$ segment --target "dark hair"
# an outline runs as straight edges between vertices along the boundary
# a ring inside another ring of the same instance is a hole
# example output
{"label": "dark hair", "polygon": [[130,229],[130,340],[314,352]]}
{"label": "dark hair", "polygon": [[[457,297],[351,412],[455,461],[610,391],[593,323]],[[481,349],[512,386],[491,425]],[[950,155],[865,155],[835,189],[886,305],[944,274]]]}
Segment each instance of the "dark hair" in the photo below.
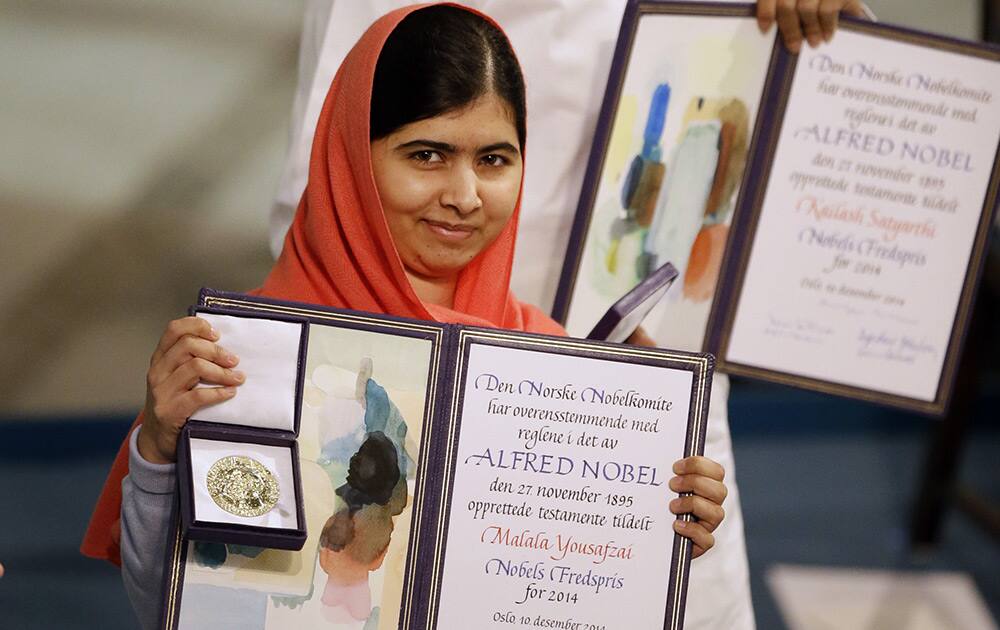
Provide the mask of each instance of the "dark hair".
{"label": "dark hair", "polygon": [[412,12],[401,21],[387,39],[377,62],[373,84],[370,117],[370,140],[379,139],[410,123],[432,117],[467,106],[492,90],[510,105],[520,144],[523,148],[526,133],[524,80],[516,58],[504,34],[493,24],[475,13],[453,6],[432,6]]}

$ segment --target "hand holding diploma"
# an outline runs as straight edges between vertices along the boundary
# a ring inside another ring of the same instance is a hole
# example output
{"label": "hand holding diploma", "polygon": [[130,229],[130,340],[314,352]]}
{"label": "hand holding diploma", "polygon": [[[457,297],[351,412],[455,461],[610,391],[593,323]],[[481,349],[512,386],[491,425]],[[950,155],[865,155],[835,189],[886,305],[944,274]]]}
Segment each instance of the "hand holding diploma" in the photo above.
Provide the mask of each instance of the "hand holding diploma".
{"label": "hand holding diploma", "polygon": [[757,17],[760,28],[765,32],[776,22],[785,45],[793,53],[799,53],[804,38],[813,49],[824,41],[829,42],[837,28],[839,15],[842,12],[855,17],[867,17],[862,4],[859,0],[761,0],[757,4]]}
{"label": "hand holding diploma", "polygon": [[692,557],[696,558],[702,555],[714,546],[714,532],[722,522],[725,513],[722,505],[728,493],[724,481],[724,469],[716,461],[700,456],[694,456],[679,460],[674,463],[673,470],[676,476],[669,481],[670,489],[683,495],[679,498],[672,500],[669,505],[670,511],[678,515],[691,514],[695,520],[685,520],[679,519],[674,522],[674,530],[694,543]]}
{"label": "hand holding diploma", "polygon": [[[142,427],[137,443],[140,454],[149,462],[159,464],[170,463],[176,460],[177,440],[181,430],[189,417],[199,409],[232,398],[236,392],[236,387],[245,380],[245,374],[234,369],[240,359],[216,343],[220,336],[204,318],[186,317],[169,322],[152,356],[147,376],[147,391]],[[196,387],[201,382],[215,387]]]}
{"label": "hand holding diploma", "polygon": [[[674,524],[674,531],[690,539],[694,545],[691,557],[696,558],[702,555],[714,546],[714,538],[713,533],[721,523],[724,517],[723,503],[728,493],[724,483],[724,469],[716,462],[703,456],[695,456],[679,460],[673,464],[673,471],[677,476],[670,480],[669,486],[672,491],[683,494],[680,498],[672,500],[669,505],[670,511],[679,516],[691,513],[695,520],[677,519]],[[635,346],[656,347],[655,341],[639,326],[626,342]]]}

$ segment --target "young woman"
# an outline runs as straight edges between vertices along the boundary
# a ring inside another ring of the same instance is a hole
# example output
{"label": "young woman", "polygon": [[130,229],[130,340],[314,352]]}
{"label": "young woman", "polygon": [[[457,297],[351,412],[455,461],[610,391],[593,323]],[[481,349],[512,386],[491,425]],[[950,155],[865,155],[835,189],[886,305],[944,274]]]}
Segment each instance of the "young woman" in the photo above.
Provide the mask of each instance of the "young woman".
{"label": "young woman", "polygon": [[[258,293],[265,296],[426,319],[564,335],[564,331],[537,308],[517,301],[509,289],[525,152],[524,85],[520,69],[504,34],[488,18],[456,6],[404,8],[377,20],[348,55],[330,89],[317,127],[307,186],[281,256]],[[144,624],[154,624],[160,609],[160,578],[173,489],[177,438],[185,420],[199,408],[235,396],[244,379],[235,357],[203,319],[187,318],[171,321],[153,354],[149,370],[146,405],[109,478],[83,547],[88,553],[114,560],[121,556],[127,590]],[[693,457],[676,462],[670,490],[694,494],[668,502],[670,512],[695,514],[697,522],[676,521],[675,530],[693,541],[698,556],[714,545],[712,533],[722,520],[726,493],[721,466],[705,458]],[[218,387],[194,388],[201,381]],[[120,537],[116,534],[120,497]]]}
{"label": "young woman", "polygon": [[[552,303],[584,174],[581,165],[590,151],[592,132],[597,123],[607,77],[627,0],[575,0],[571,2],[540,2],[536,0],[460,0],[465,4],[487,12],[501,25],[519,56],[527,85],[528,135],[531,139],[519,220],[518,243],[510,286],[520,298],[547,309]],[[296,95],[292,113],[290,142],[271,213],[270,245],[277,259],[306,184],[311,146],[315,127],[328,87],[350,48],[373,20],[414,0],[306,0]],[[727,471],[726,519],[714,533],[715,547],[691,567],[685,626],[690,630],[751,630],[755,627],[738,479],[729,432],[729,379],[718,372],[713,381],[705,455],[720,463]],[[793,51],[832,37],[840,12],[857,17],[867,11],[857,0],[757,0],[756,12],[762,31],[777,25],[782,40]],[[702,342],[694,336],[684,341],[693,349]]]}

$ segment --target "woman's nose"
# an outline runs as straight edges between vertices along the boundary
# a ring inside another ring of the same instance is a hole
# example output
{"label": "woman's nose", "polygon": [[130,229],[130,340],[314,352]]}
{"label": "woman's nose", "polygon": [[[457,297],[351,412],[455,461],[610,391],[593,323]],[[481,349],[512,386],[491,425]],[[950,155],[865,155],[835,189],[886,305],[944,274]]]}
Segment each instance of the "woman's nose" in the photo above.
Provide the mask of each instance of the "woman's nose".
{"label": "woman's nose", "polygon": [[460,214],[465,215],[475,211],[483,205],[478,191],[479,185],[479,179],[474,169],[470,167],[456,167],[450,173],[445,187],[442,193],[441,201],[444,206],[452,208]]}

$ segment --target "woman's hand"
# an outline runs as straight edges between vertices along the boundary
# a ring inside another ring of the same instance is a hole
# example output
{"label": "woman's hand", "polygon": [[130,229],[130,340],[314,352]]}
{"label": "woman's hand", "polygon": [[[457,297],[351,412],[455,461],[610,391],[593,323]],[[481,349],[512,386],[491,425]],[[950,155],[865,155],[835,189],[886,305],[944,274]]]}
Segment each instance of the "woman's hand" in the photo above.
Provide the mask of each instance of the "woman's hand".
{"label": "woman's hand", "polygon": [[[219,340],[219,335],[204,318],[186,317],[169,323],[152,356],[147,377],[147,391],[142,428],[138,436],[137,445],[141,456],[150,463],[163,464],[175,461],[178,436],[187,419],[200,408],[231,398],[245,378],[244,373],[233,369],[239,361],[237,357],[215,343]],[[200,382],[220,387],[196,387]]]}
{"label": "woman's hand", "polygon": [[[676,520],[673,525],[676,532],[690,539],[694,544],[693,557],[698,557],[710,549],[714,544],[713,534],[724,518],[723,504],[728,492],[723,482],[724,470],[721,465],[710,459],[698,456],[694,456],[679,460],[673,465],[673,472],[677,475],[670,480],[669,486],[674,492],[687,494],[671,501],[668,508],[676,515],[691,514],[697,519],[690,521]],[[655,341],[639,326],[628,339],[627,343],[640,346],[656,347]]]}
{"label": "woman's hand", "polygon": [[672,469],[676,475],[669,481],[669,488],[675,492],[687,494],[671,501],[669,505],[670,511],[676,515],[691,514],[696,520],[686,521],[678,519],[674,523],[674,531],[690,539],[694,545],[692,557],[697,558],[714,546],[714,538],[713,533],[721,523],[725,514],[722,505],[727,495],[727,489],[723,482],[724,470],[721,465],[710,459],[698,455],[676,461]]}
{"label": "woman's hand", "polygon": [[635,330],[626,341],[627,344],[648,347],[657,347],[656,343],[644,330],[640,325]]}
{"label": "woman's hand", "polygon": [[776,20],[783,40],[790,52],[799,53],[804,38],[814,48],[824,41],[830,41],[837,29],[839,14],[843,12],[854,17],[867,17],[860,0],[757,0],[757,15],[758,23],[762,31],[768,31]]}

